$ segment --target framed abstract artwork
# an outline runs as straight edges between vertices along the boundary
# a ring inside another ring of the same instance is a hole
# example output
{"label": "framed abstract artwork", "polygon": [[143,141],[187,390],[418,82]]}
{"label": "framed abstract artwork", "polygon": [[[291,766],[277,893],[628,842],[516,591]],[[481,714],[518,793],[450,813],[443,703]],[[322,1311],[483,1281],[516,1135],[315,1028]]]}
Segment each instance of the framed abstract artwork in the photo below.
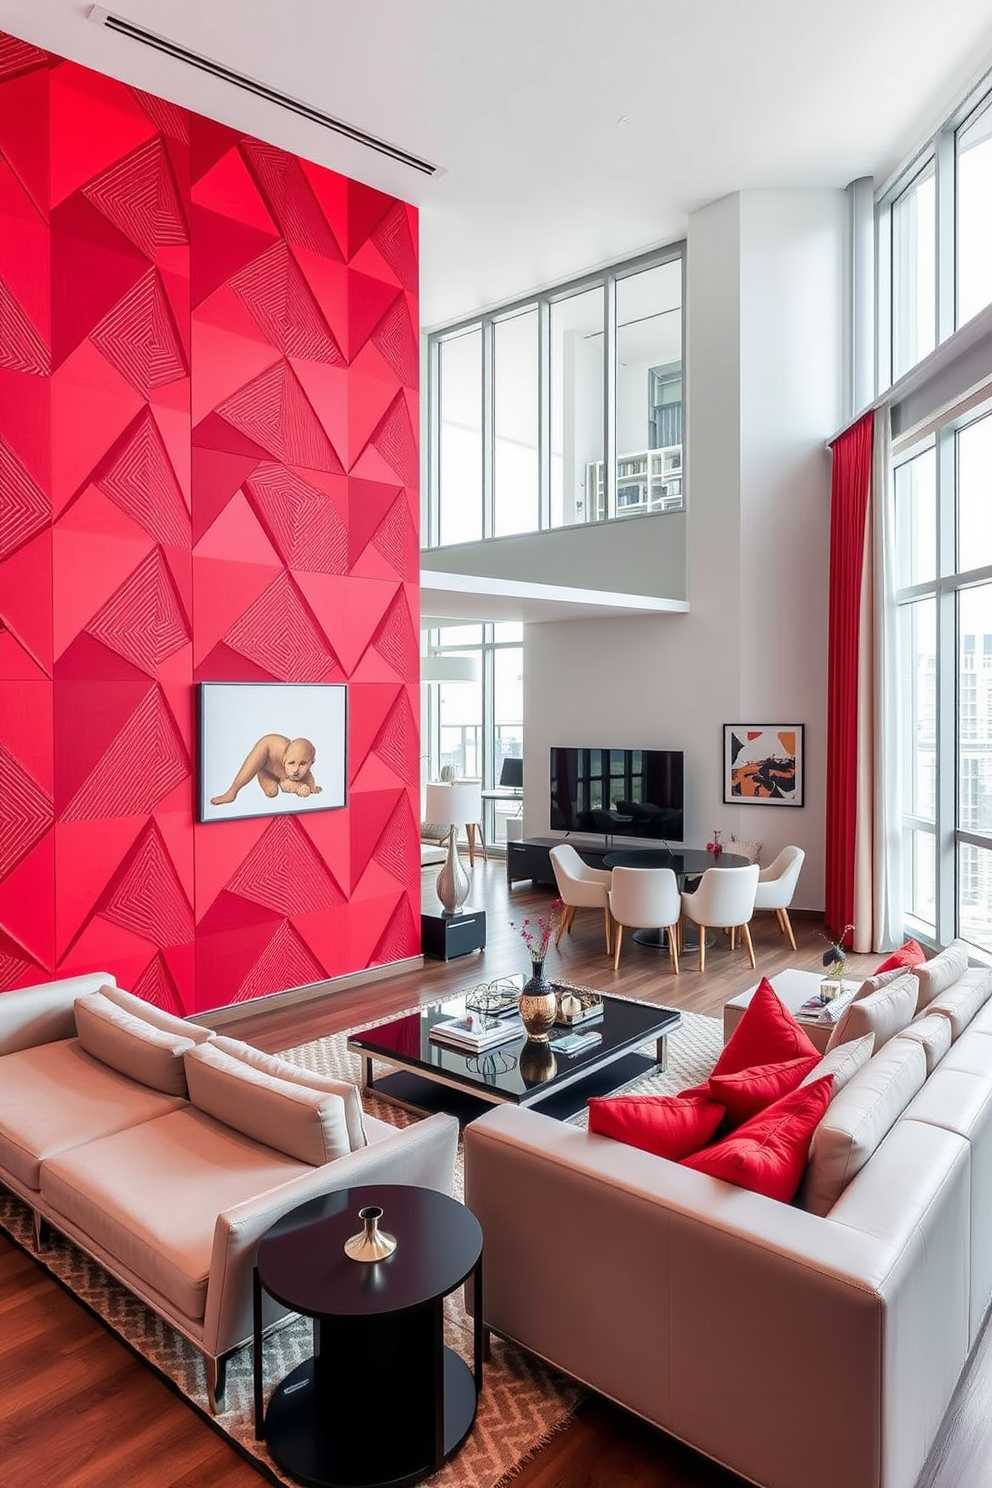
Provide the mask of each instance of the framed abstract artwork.
{"label": "framed abstract artwork", "polygon": [[747,724],[724,724],[723,774],[725,803],[802,807],[804,794],[804,724],[769,725]]}
{"label": "framed abstract artwork", "polygon": [[342,684],[239,683],[199,683],[199,822],[206,822],[300,813],[344,807],[346,800],[347,687]]}

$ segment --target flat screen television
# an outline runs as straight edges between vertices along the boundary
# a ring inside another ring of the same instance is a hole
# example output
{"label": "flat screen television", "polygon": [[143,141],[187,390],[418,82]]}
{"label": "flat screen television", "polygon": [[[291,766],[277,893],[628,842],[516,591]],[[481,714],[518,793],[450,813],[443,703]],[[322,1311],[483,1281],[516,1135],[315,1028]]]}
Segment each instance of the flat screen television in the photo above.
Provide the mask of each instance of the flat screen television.
{"label": "flat screen television", "polygon": [[556,830],[586,832],[672,842],[683,841],[684,779],[684,756],[682,750],[552,747],[550,751],[550,827]]}

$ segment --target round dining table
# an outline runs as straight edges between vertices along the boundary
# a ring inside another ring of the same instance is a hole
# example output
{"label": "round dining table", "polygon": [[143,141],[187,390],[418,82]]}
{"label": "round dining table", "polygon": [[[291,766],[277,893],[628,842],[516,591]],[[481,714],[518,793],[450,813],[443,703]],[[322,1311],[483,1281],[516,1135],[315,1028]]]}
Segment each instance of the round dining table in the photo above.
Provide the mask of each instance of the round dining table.
{"label": "round dining table", "polygon": [[[620,866],[646,869],[670,868],[675,874],[681,890],[687,878],[698,876],[711,867],[731,868],[747,866],[751,860],[744,856],[726,851],[716,854],[705,849],[673,848],[615,850],[605,854],[602,860],[603,866],[609,869]],[[667,949],[667,935],[665,929],[645,927],[634,932],[633,939],[643,945]],[[686,936],[683,943],[685,949],[691,949],[699,943]]]}

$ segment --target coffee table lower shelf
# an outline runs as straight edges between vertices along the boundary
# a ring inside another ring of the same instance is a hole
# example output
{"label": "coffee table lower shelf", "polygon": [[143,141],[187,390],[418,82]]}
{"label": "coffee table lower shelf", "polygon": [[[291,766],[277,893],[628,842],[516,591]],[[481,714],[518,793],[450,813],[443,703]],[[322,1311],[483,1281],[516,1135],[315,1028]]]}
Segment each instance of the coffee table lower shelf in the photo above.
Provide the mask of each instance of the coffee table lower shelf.
{"label": "coffee table lower shelf", "polygon": [[514,1103],[560,1120],[565,1120],[582,1109],[589,1098],[612,1094],[659,1067],[659,1060],[631,1052],[596,1070],[587,1073],[573,1083],[553,1090],[538,1099],[513,1102],[497,1099],[489,1101],[457,1087],[404,1070],[395,1070],[374,1080],[364,1087],[371,1093],[402,1106],[431,1113],[442,1112],[456,1116],[462,1126],[481,1115],[495,1104]]}

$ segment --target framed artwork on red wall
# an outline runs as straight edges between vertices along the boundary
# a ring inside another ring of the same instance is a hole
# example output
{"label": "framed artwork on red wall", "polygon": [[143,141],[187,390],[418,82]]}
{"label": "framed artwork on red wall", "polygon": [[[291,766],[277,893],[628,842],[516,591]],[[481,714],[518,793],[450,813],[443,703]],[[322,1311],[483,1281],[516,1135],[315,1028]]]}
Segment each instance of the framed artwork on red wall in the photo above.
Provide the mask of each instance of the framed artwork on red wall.
{"label": "framed artwork on red wall", "polygon": [[249,683],[199,683],[198,703],[199,763],[199,819],[201,823],[341,808],[346,802],[347,686],[340,684]]}

